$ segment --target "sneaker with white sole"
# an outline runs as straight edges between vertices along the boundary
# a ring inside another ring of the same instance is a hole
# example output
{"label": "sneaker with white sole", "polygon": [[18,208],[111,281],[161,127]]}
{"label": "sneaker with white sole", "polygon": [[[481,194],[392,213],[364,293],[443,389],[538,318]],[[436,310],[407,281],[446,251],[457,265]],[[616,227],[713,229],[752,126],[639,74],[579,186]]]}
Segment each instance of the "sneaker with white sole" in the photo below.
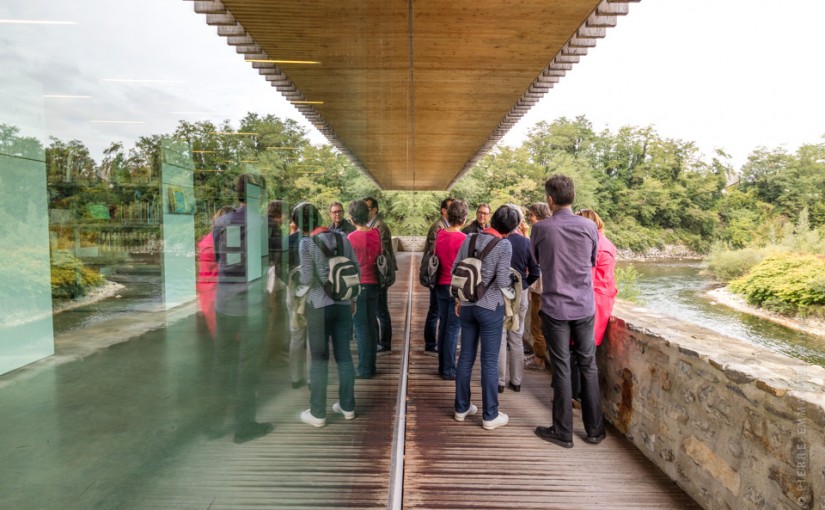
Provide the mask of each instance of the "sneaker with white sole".
{"label": "sneaker with white sole", "polygon": [[317,418],[312,414],[310,408],[301,412],[300,417],[301,421],[309,425],[316,427],[321,427],[325,426],[326,422],[325,418]]}
{"label": "sneaker with white sole", "polygon": [[509,421],[509,417],[506,413],[499,412],[497,417],[492,420],[483,420],[483,428],[487,430],[491,430],[507,425]]}
{"label": "sneaker with white sole", "polygon": [[461,413],[455,411],[454,418],[457,421],[464,421],[465,417],[469,415],[475,415],[478,410],[477,406],[471,403],[466,411]]}
{"label": "sneaker with white sole", "polygon": [[335,412],[343,415],[346,420],[351,420],[355,418],[355,411],[344,411],[341,407],[339,402],[333,403],[332,410]]}

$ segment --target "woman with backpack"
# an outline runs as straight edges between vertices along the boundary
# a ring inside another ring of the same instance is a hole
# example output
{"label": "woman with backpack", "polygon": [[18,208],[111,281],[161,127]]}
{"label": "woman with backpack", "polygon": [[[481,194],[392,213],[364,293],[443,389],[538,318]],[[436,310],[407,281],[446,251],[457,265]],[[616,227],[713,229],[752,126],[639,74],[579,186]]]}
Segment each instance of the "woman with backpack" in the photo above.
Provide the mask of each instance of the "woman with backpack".
{"label": "woman with backpack", "polygon": [[378,333],[377,311],[380,290],[376,272],[376,261],[382,250],[380,234],[377,228],[371,228],[366,225],[369,220],[369,208],[364,200],[354,200],[349,205],[349,213],[351,221],[357,229],[347,235],[354,250],[361,269],[360,283],[361,287],[357,302],[354,324],[358,353],[358,367],[355,377],[359,379],[370,379],[376,374],[376,364]]}
{"label": "woman with backpack", "polygon": [[439,268],[435,291],[437,300],[439,325],[437,338],[438,364],[438,374],[445,380],[456,380],[456,347],[459,325],[459,321],[455,309],[455,299],[450,293],[451,271],[460,247],[467,236],[459,230],[465,223],[469,209],[466,203],[462,200],[454,200],[449,206],[447,212],[447,219],[450,226],[438,232],[434,244],[434,254],[439,260]]}
{"label": "woman with backpack", "polygon": [[[481,346],[481,383],[483,411],[483,429],[491,430],[506,425],[510,418],[498,409],[498,359],[504,315],[504,297],[501,289],[511,289],[510,266],[512,248],[509,242],[504,238],[518,226],[519,220],[518,213],[508,206],[501,206],[493,215],[490,228],[485,228],[481,233],[469,235],[461,245],[453,267],[452,291],[458,296],[457,307],[461,325],[461,348],[456,373],[455,420],[463,421],[467,415],[474,415],[478,408],[471,402],[470,379],[477,352]],[[456,278],[466,267],[472,267],[480,259],[479,279],[462,277]],[[463,280],[465,284],[461,289],[456,286]]]}
{"label": "woman with backpack", "polygon": [[355,418],[354,371],[350,347],[352,332],[352,310],[351,289],[345,289],[344,300],[339,292],[343,289],[334,286],[330,279],[330,270],[338,274],[335,262],[343,261],[342,265],[348,264],[358,270],[358,262],[351,244],[344,234],[331,232],[327,227],[321,225],[322,218],[315,206],[305,201],[293,209],[292,219],[304,236],[300,241],[299,247],[301,284],[308,287],[305,309],[311,358],[311,377],[310,408],[300,414],[301,421],[315,427],[323,427],[326,423],[326,408],[330,343],[338,366],[339,378],[339,401],[332,406],[333,411],[340,413],[348,420]]}

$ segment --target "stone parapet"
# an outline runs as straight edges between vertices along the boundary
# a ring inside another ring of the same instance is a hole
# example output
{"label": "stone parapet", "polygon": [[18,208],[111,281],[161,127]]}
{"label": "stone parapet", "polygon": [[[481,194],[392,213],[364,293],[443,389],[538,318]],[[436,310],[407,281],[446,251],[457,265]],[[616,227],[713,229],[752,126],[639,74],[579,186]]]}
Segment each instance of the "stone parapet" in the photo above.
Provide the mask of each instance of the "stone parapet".
{"label": "stone parapet", "polygon": [[422,252],[426,241],[426,236],[393,236],[394,247],[396,251],[409,252]]}
{"label": "stone parapet", "polygon": [[825,369],[655,313],[628,303],[617,303],[606,340],[598,350],[603,406],[606,418],[704,508],[768,509],[781,508],[825,509]]}

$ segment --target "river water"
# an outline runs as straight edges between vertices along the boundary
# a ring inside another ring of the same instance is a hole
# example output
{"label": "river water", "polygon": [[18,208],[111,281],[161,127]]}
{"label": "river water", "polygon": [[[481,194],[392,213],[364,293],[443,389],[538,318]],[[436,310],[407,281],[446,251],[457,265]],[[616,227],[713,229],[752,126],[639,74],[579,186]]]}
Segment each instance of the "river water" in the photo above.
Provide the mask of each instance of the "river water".
{"label": "river water", "polygon": [[705,293],[717,285],[709,278],[701,275],[702,263],[693,261],[659,261],[655,262],[619,262],[618,267],[633,266],[640,275],[637,284],[644,306],[679,319],[708,328],[721,334],[764,346],[772,350],[825,367],[825,339],[793,330],[772,322],[737,311],[715,302]]}

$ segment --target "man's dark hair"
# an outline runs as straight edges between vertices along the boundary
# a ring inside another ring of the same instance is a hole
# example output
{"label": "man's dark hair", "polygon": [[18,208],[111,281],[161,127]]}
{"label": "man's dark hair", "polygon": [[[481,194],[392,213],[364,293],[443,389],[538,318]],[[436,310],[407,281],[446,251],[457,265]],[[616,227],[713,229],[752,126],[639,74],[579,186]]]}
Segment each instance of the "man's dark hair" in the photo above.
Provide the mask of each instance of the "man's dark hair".
{"label": "man's dark hair", "polygon": [[491,220],[491,227],[501,234],[508,234],[517,228],[520,221],[520,213],[512,207],[507,205],[502,205],[493,214]]}
{"label": "man's dark hair", "polygon": [[452,202],[447,209],[447,219],[450,226],[461,226],[466,220],[469,210],[467,203],[463,200],[457,199]]}
{"label": "man's dark hair", "polygon": [[353,200],[349,205],[348,211],[351,219],[354,224],[360,226],[364,226],[369,220],[369,210],[367,204],[364,200]]}
{"label": "man's dark hair", "polygon": [[447,209],[449,208],[449,204],[455,200],[451,197],[448,197],[442,200],[440,208],[443,209]]}
{"label": "man's dark hair", "polygon": [[552,176],[546,181],[545,186],[546,195],[551,197],[555,205],[560,206],[565,206],[572,205],[575,199],[575,187],[572,179],[564,175],[558,174]]}
{"label": "man's dark hair", "polygon": [[321,215],[313,204],[306,202],[299,203],[293,210],[291,218],[293,223],[298,227],[299,231],[306,233],[310,232],[321,225],[322,219]]}
{"label": "man's dark hair", "polygon": [[367,197],[363,199],[367,203],[368,207],[372,208],[379,209],[379,205],[378,200],[371,196]]}
{"label": "man's dark hair", "polygon": [[283,208],[285,204],[283,200],[274,200],[269,202],[267,210],[267,216],[271,218],[279,221],[283,213]]}

